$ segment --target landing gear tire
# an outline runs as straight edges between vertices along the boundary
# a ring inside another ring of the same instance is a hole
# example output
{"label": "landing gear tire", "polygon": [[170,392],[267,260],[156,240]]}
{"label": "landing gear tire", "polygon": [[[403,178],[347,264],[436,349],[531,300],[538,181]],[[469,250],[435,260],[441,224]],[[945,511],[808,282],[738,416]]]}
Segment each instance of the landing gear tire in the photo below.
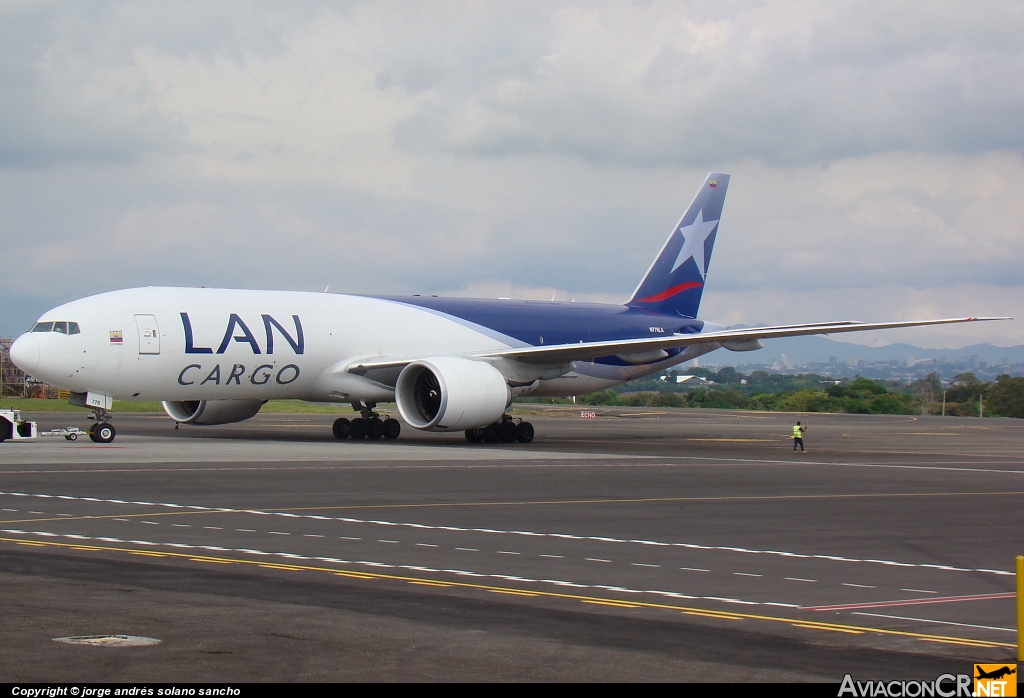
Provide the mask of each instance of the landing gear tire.
{"label": "landing gear tire", "polygon": [[465,437],[468,442],[473,443],[477,443],[481,442],[484,438],[484,430],[479,428],[474,429],[470,429],[465,431]]}
{"label": "landing gear tire", "polygon": [[338,418],[333,424],[332,430],[334,435],[337,439],[346,439],[350,437],[351,422],[346,418]]}
{"label": "landing gear tire", "polygon": [[375,417],[365,421],[366,425],[366,438],[373,440],[379,440],[384,435],[384,422],[380,419]]}
{"label": "landing gear tire", "polygon": [[500,441],[500,436],[497,424],[492,424],[482,429],[482,438],[484,442],[491,443],[496,443]]}
{"label": "landing gear tire", "polygon": [[91,440],[97,443],[110,443],[115,439],[116,431],[112,424],[105,423],[95,424],[90,428],[89,433]]}
{"label": "landing gear tire", "polygon": [[516,440],[521,443],[530,443],[534,439],[535,431],[532,424],[524,421],[519,424],[516,428]]}
{"label": "landing gear tire", "polygon": [[383,422],[383,435],[385,439],[392,440],[397,439],[401,431],[401,425],[399,421],[395,419],[388,419]]}
{"label": "landing gear tire", "polygon": [[367,432],[366,421],[368,421],[361,418],[356,418],[351,421],[349,434],[351,439],[361,439],[365,437]]}
{"label": "landing gear tire", "polygon": [[514,422],[507,420],[498,424],[498,429],[500,441],[503,443],[515,443],[517,436],[517,428]]}

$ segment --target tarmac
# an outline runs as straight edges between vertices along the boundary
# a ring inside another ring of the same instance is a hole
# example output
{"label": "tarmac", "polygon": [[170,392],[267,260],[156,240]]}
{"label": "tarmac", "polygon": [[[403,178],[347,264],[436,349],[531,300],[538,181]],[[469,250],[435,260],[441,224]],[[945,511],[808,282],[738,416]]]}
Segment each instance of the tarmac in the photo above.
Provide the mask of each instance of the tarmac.
{"label": "tarmac", "polygon": [[[397,442],[336,441],[331,434],[332,415],[262,415],[237,425],[179,428],[166,415],[114,414],[118,438],[109,446],[52,437],[0,444],[0,584],[4,592],[0,681],[708,681],[811,681],[933,679],[944,673],[971,673],[973,663],[1012,661],[1016,653],[1014,559],[1024,552],[1024,423],[1014,420],[858,415],[804,415],[704,410],[597,408],[597,418],[581,419],[581,409],[528,407],[538,435],[532,444],[470,444],[459,434],[422,434],[406,426]],[[160,644],[135,647],[68,645],[54,637],[126,634],[158,639]],[[88,424],[79,413],[37,413],[40,429]],[[791,426],[809,420],[805,453],[792,452]]]}

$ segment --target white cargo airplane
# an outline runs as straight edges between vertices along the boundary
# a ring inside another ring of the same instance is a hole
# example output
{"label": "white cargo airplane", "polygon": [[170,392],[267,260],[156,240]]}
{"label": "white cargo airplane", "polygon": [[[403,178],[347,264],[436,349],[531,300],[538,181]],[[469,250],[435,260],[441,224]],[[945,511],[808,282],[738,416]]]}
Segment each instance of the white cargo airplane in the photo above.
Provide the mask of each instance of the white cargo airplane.
{"label": "white cargo airplane", "polygon": [[720,348],[741,352],[762,348],[761,339],[1000,319],[968,318],[870,323],[848,321],[736,329],[696,319],[730,176],[711,173],[626,305],[427,297],[381,297],[303,292],[141,287],[95,295],[50,310],[10,348],[13,362],[28,374],[71,392],[71,404],[93,409],[96,421],[89,432],[94,442],[112,442],[116,430],[107,420],[113,400],[159,400],[176,423],[202,425],[233,423],[250,418],[271,398],[349,403],[363,415],[351,421],[340,417],[333,425],[337,438],[397,438],[401,427],[397,419],[381,419],[374,411],[377,402],[394,401],[409,426],[425,431],[464,431],[469,441],[530,442],[534,428],[505,414],[513,398],[520,396],[569,396],[589,393],[654,373]]}

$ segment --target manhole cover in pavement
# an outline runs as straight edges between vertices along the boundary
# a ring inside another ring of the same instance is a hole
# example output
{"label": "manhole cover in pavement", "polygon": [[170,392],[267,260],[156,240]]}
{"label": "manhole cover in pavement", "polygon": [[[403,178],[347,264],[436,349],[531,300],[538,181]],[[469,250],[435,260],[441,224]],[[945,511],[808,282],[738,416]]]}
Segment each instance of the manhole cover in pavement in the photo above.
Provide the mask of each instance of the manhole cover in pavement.
{"label": "manhole cover in pavement", "polygon": [[75,636],[54,638],[54,641],[70,644],[74,644],[109,647],[147,646],[161,643],[159,639],[141,636],[119,635],[93,635],[91,636]]}

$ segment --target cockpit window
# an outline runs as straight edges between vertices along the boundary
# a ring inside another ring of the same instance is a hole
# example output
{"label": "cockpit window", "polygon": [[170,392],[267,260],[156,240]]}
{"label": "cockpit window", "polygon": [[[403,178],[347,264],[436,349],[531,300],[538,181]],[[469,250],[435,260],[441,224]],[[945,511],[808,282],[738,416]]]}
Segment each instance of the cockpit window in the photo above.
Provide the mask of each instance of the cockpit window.
{"label": "cockpit window", "polygon": [[32,328],[31,332],[57,332],[65,334],[81,334],[78,322],[59,321],[54,322],[39,322]]}

